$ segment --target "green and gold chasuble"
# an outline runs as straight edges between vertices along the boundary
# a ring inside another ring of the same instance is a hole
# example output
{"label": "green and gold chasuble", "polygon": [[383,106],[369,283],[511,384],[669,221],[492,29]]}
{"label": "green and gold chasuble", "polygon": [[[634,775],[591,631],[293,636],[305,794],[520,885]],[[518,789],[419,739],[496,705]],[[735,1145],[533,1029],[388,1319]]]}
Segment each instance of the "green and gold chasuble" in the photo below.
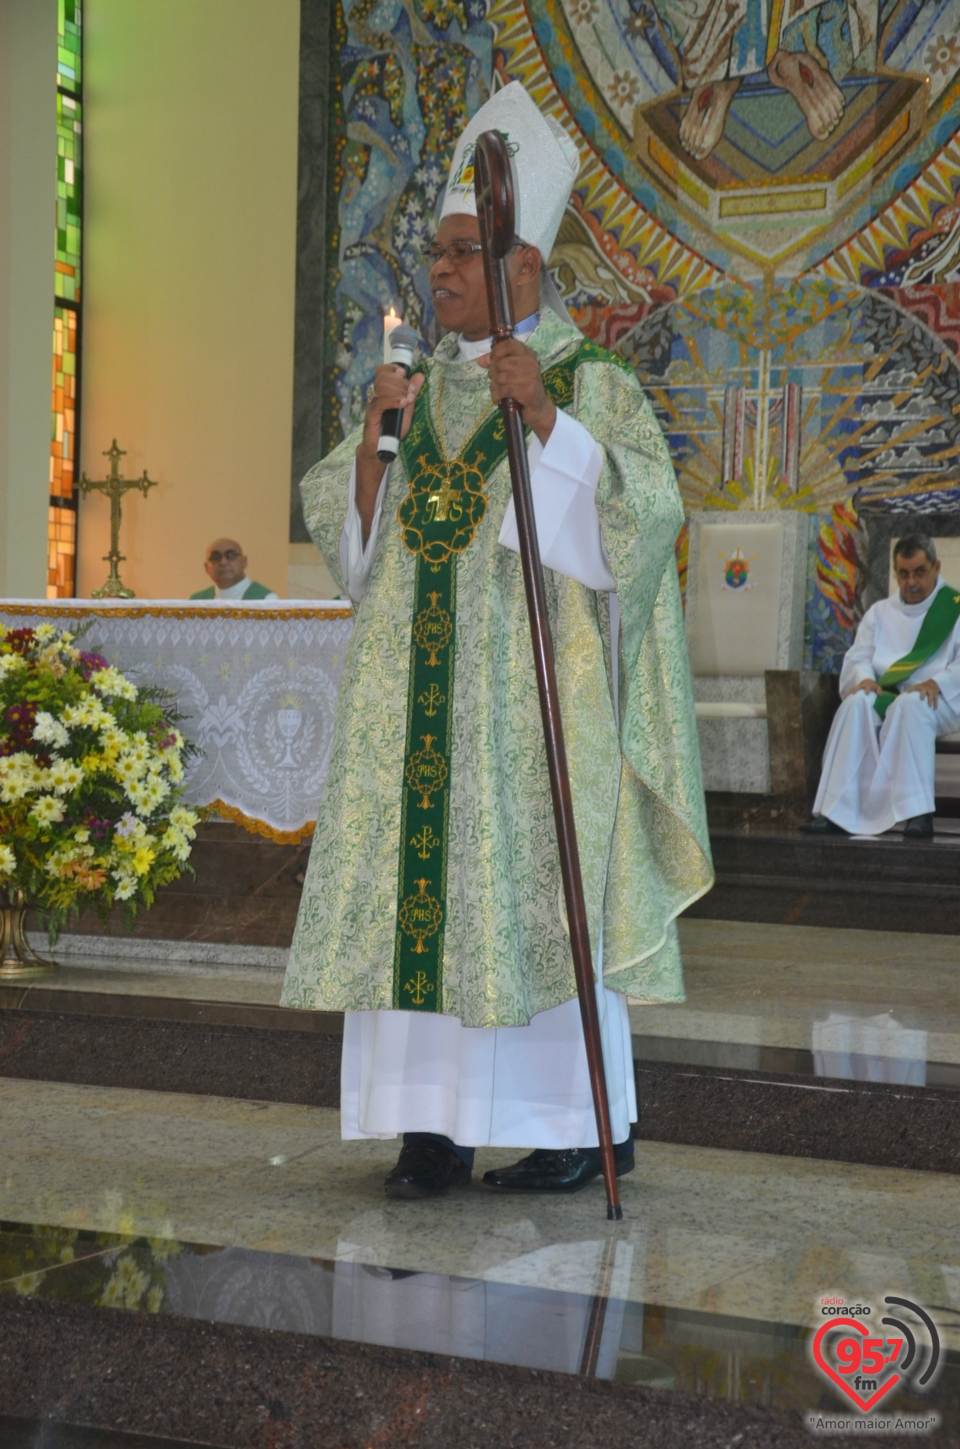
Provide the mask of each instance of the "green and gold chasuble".
{"label": "green and gold chasuble", "polygon": [[[455,337],[438,346],[397,464],[391,470],[366,591],[359,605],[341,685],[332,752],[282,998],[284,1005],[320,1009],[403,1009],[456,1015],[466,1026],[515,1026],[575,995],[520,557],[497,542],[511,491],[499,410],[491,405],[487,372],[459,358]],[[611,657],[610,599],[548,569],[545,574],[592,943],[596,952],[602,930],[604,983],[636,1000],[683,1000],[675,916],[712,884],[691,685],[673,548],[684,514],[657,421],[632,373],[550,312],[529,338],[554,401],[585,424],[605,452],[596,503],[622,613],[617,660]],[[307,524],[335,577],[340,580],[339,550],[358,431],[308,474],[302,486]],[[620,719],[613,713],[612,670],[618,670]]]}
{"label": "green and gold chasuble", "polygon": [[945,643],[960,616],[960,594],[946,584],[938,590],[922,621],[915,643],[908,653],[892,664],[877,681],[883,692],[874,697],[874,708],[883,717],[896,698],[900,688],[920,665],[928,659]]}

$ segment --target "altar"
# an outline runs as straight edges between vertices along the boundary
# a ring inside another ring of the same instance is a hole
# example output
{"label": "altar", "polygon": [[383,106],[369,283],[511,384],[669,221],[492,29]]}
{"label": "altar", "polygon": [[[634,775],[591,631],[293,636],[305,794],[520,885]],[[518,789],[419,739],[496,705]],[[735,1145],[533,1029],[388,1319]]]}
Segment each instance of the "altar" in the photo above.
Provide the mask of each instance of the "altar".
{"label": "altar", "polygon": [[0,624],[8,628],[32,627],[44,621],[83,635],[83,647],[101,653],[141,687],[159,687],[171,693],[182,716],[179,729],[199,750],[187,763],[185,798],[278,843],[295,844],[312,833],[332,747],[335,703],[352,624],[352,609],[338,602],[305,604],[270,599],[238,606],[178,601],[1,600]]}

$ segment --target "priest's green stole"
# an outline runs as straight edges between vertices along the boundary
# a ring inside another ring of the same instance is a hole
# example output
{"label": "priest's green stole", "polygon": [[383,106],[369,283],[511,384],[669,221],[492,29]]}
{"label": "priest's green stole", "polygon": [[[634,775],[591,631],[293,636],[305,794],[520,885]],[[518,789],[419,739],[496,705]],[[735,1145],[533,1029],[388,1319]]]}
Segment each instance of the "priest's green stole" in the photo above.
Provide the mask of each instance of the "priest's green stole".
{"label": "priest's green stole", "polygon": [[[449,799],[451,779],[451,739],[455,678],[457,558],[469,547],[486,514],[485,482],[507,453],[502,413],[493,404],[455,456],[448,456],[432,416],[430,367],[425,385],[418,396],[411,428],[400,449],[410,486],[397,511],[403,543],[416,557],[399,855],[399,881],[394,963],[393,1008],[432,1012],[441,1011],[446,899]],[[585,360],[620,361],[586,340],[572,355],[544,372],[542,382],[557,407],[565,407],[573,400],[575,369]]]}
{"label": "priest's green stole", "polygon": [[878,680],[883,692],[875,696],[874,707],[883,718],[896,698],[899,688],[917,668],[935,653],[945,643],[960,616],[960,593],[946,586],[938,591],[924,617],[914,645],[910,651],[892,664]]}

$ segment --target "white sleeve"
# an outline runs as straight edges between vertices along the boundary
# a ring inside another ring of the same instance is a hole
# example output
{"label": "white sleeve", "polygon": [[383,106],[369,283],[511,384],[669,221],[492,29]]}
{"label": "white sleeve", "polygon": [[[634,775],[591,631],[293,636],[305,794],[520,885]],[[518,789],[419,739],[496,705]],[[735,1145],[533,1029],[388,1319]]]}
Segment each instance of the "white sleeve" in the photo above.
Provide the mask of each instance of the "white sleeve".
{"label": "white sleeve", "polygon": [[[558,409],[556,422],[545,446],[533,437],[528,446],[533,501],[542,564],[592,589],[615,592],[616,586],[602,540],[595,495],[603,463],[603,453],[588,429],[568,414]],[[498,540],[502,546],[519,553],[519,541],[513,501],[511,496]]]}
{"label": "white sleeve", "polygon": [[948,707],[956,714],[960,708],[960,624],[956,624],[950,640],[948,655],[948,663],[932,677],[939,687]]}
{"label": "white sleeve", "polygon": [[385,469],[378,492],[367,542],[364,547],[362,524],[356,505],[356,465],[354,460],[351,472],[346,516],[340,542],[340,565],[347,591],[353,603],[358,604],[365,593],[375,545],[377,539],[381,512],[390,472],[389,464]]}
{"label": "white sleeve", "polygon": [[938,685],[947,706],[953,713],[957,713],[960,708],[960,661],[955,660],[952,664],[931,677]]}
{"label": "white sleeve", "polygon": [[854,642],[844,657],[839,684],[839,691],[842,698],[864,680],[876,680],[876,674],[873,662],[876,632],[876,617],[872,608],[864,616],[857,630]]}

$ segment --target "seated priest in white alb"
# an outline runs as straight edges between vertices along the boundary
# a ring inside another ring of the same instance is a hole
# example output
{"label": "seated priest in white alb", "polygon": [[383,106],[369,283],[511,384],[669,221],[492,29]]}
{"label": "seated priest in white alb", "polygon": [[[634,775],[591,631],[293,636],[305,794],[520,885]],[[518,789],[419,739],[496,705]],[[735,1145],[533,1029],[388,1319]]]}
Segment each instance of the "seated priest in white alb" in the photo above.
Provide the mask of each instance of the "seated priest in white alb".
{"label": "seated priest in white alb", "polygon": [[905,837],[926,840],[933,837],[935,738],[960,730],[960,593],[943,581],[933,541],[915,532],[902,537],[893,551],[898,593],[873,605],[864,616],[851,649],[846,654],[840,678],[841,703],[828,738],[813,818],[804,828],[807,832],[879,835],[903,821]]}
{"label": "seated priest in white alb", "polygon": [[212,585],[191,595],[191,600],[246,601],[279,598],[276,593],[260,583],[248,579],[246,573],[248,560],[240,544],[235,540],[228,538],[219,538],[210,544],[206,552],[204,569],[213,581]]}

